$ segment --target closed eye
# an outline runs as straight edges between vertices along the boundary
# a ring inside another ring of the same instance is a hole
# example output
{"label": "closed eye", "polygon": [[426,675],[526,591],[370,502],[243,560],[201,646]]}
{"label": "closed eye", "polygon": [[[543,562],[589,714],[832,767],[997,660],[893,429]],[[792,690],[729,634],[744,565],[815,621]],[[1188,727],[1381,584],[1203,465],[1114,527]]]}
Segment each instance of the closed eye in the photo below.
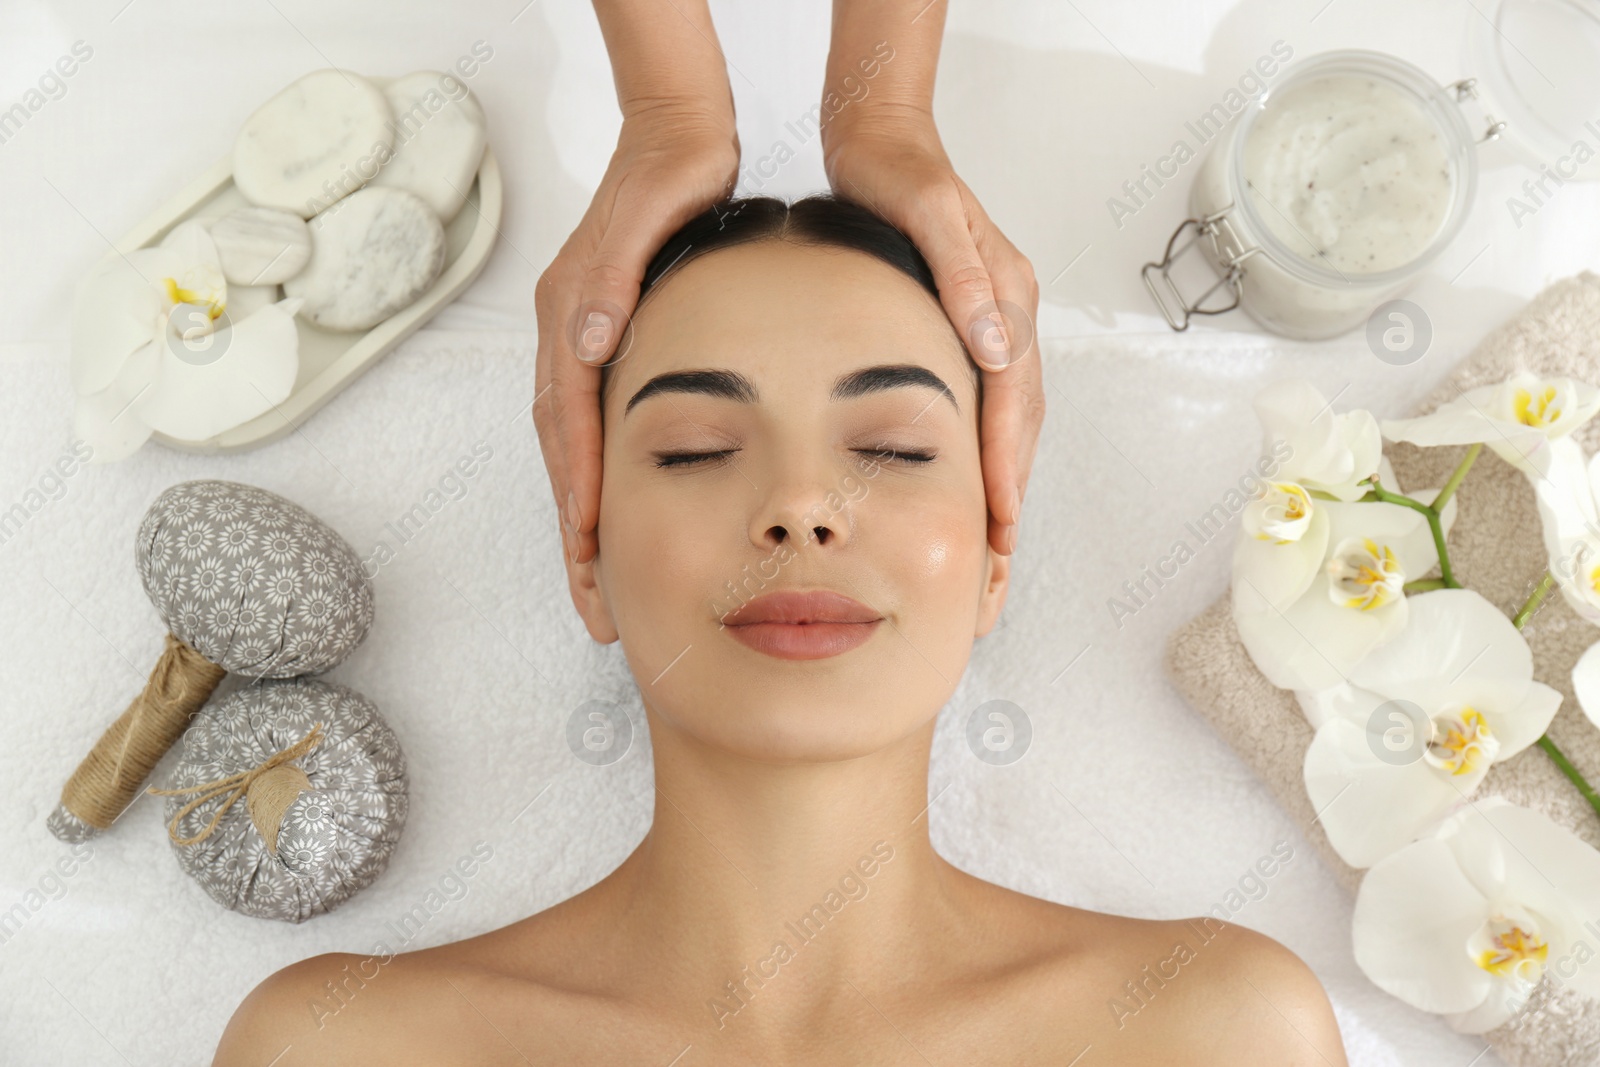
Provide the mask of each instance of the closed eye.
{"label": "closed eye", "polygon": [[685,467],[713,459],[722,459],[733,454],[736,450],[723,450],[721,451],[697,453],[690,452],[657,454],[655,466],[662,468]]}
{"label": "closed eye", "polygon": [[[740,450],[730,449],[708,452],[657,453],[655,466],[662,469],[687,467],[709,461],[722,461]],[[872,457],[880,462],[895,461],[917,464],[933,462],[936,458],[936,453],[920,450],[897,450],[885,448],[881,449],[855,449],[856,453]]]}
{"label": "closed eye", "polygon": [[899,460],[912,463],[925,463],[932,462],[936,457],[936,453],[920,450],[899,450],[884,448],[886,449],[856,449],[858,453],[875,457],[881,460]]}

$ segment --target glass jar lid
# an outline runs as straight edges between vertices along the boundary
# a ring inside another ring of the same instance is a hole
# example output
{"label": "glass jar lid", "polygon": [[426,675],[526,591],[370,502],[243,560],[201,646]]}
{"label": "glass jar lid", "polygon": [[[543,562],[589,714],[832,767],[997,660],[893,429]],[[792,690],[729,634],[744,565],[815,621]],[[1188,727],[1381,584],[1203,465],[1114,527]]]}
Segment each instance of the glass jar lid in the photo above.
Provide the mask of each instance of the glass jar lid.
{"label": "glass jar lid", "polygon": [[1563,180],[1600,180],[1600,3],[1595,0],[1496,0],[1466,15],[1466,68],[1475,77],[1486,109],[1507,125],[1500,136],[1524,162],[1535,168],[1547,166]]}

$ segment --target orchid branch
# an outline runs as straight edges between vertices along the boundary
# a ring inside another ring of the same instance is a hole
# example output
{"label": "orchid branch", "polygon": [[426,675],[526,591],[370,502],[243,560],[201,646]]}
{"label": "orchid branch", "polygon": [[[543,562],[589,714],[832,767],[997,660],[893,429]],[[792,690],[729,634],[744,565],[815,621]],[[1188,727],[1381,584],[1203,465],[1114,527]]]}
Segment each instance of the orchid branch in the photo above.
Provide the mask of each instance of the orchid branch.
{"label": "orchid branch", "polygon": [[1464,478],[1483,448],[1482,442],[1472,445],[1430,505],[1435,510],[1441,512]]}
{"label": "orchid branch", "polygon": [[1564,755],[1546,733],[1535,742],[1549,757],[1561,771],[1574,785],[1585,799],[1600,815],[1600,795],[1586,780],[1581,773]]}
{"label": "orchid branch", "polygon": [[[1426,505],[1417,500],[1383,489],[1376,474],[1366,481],[1372,488],[1357,501],[1379,501],[1408,507],[1419,512],[1427,519],[1436,546],[1442,578],[1422,579],[1404,584],[1403,591],[1407,593],[1443,588],[1463,588],[1454,576],[1441,523],[1442,509],[1457,489],[1482,449],[1482,444],[1473,444],[1430,505]],[[1545,733],[1535,742],[1600,816],[1600,795]],[[1547,570],[1533,592],[1511,620],[1519,632],[1555,585],[1553,575]]]}
{"label": "orchid branch", "polygon": [[[1371,490],[1357,501],[1377,501],[1405,506],[1421,513],[1427,521],[1435,544],[1442,576],[1440,580],[1445,588],[1462,588],[1461,584],[1455,579],[1447,551],[1440,510],[1406,496],[1385,490],[1379,483],[1375,474],[1370,480]],[[1463,468],[1459,467],[1447,485],[1453,493],[1453,485],[1460,484],[1457,475],[1465,474]],[[1470,458],[1476,458],[1469,453],[1469,458],[1463,466],[1470,464]]]}
{"label": "orchid branch", "polygon": [[[1579,771],[1549,737],[1547,733],[1535,741],[1557,767],[1574,785],[1585,799],[1600,815],[1600,796]],[[1541,580],[1511,621],[1520,632],[1555,585],[1555,579],[1550,571],[1546,570]]]}
{"label": "orchid branch", "polygon": [[1528,620],[1541,604],[1547,595],[1555,586],[1555,579],[1550,571],[1546,570],[1541,580],[1527,600],[1512,619],[1514,626],[1521,630]]}
{"label": "orchid branch", "polygon": [[1471,445],[1430,505],[1398,493],[1391,492],[1383,488],[1376,473],[1359,483],[1371,485],[1370,490],[1355,502],[1375,501],[1400,505],[1419,511],[1427,520],[1435,545],[1442,577],[1438,579],[1420,579],[1403,585],[1404,592],[1418,592],[1442,588],[1463,588],[1454,576],[1442,527],[1442,513],[1449,500],[1457,490],[1482,450],[1482,443]]}
{"label": "orchid branch", "polygon": [[1403,592],[1409,594],[1448,588],[1442,577],[1432,579],[1420,579],[1404,583],[1402,588]]}

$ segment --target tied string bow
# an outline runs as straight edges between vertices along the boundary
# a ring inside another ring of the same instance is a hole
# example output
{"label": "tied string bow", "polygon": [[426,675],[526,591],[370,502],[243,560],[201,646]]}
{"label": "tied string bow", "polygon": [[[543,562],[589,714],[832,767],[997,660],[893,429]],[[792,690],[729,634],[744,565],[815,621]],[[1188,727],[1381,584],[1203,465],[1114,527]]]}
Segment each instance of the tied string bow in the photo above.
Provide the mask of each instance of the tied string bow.
{"label": "tied string bow", "polygon": [[[148,788],[147,793],[159,795],[180,795],[197,792],[201,794],[188,802],[169,822],[169,835],[175,843],[182,845],[194,844],[210,836],[227,810],[242,797],[246,796],[251,786],[266,773],[307,753],[325,738],[321,722],[315,724],[300,741],[270,756],[255,767],[217,780],[179,789],[166,789]],[[179,838],[177,828],[180,820],[199,805],[225,792],[232,793],[214,814],[209,825],[197,835],[187,838]]]}

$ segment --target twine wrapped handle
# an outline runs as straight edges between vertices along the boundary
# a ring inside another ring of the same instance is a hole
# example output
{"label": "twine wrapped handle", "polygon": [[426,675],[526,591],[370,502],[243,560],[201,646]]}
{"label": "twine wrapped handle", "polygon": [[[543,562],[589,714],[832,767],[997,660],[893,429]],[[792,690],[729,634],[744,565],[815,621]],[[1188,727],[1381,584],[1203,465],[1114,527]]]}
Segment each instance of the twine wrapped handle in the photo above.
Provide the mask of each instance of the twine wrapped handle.
{"label": "twine wrapped handle", "polygon": [[[180,810],[169,823],[169,836],[178,845],[190,845],[206,839],[215,830],[224,814],[241,796],[245,796],[251,818],[270,850],[276,855],[276,839],[283,815],[301,793],[311,789],[308,777],[302,769],[288,762],[306,754],[324,739],[323,723],[315,723],[300,741],[272,755],[253,768],[217,780],[179,789],[148,788],[147,792],[156,795],[178,795],[200,793]],[[232,793],[217,811],[208,826],[194,837],[179,838],[177,828],[179,821],[197,806],[225,792]]]}
{"label": "twine wrapped handle", "polygon": [[186,728],[193,714],[203,705],[224,676],[225,669],[209,661],[185,641],[169,631],[165,639],[164,648],[143,689],[121,716],[111,725],[81,762],[62,790],[60,805],[51,821],[51,832],[67,840],[78,840],[82,834],[104,831],[132,803],[145,779]]}

